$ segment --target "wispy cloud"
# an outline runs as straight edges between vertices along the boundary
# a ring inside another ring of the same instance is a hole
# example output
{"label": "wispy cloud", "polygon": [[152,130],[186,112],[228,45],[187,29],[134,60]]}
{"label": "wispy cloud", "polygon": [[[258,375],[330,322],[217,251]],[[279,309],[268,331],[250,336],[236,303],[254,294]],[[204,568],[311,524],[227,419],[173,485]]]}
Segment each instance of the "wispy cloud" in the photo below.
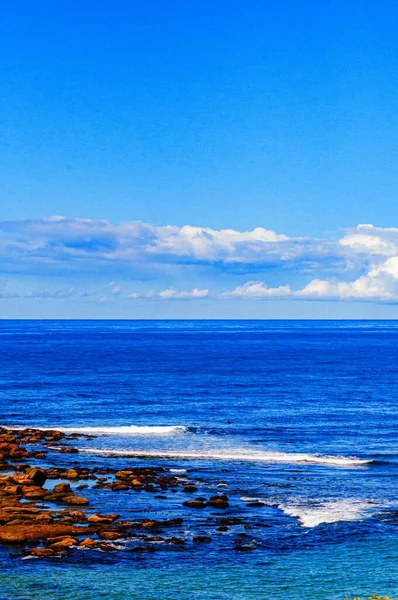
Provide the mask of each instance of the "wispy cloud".
{"label": "wispy cloud", "polygon": [[310,264],[324,261],[326,256],[331,260],[341,260],[343,253],[342,248],[334,241],[305,238],[292,238],[259,226],[251,231],[238,231],[231,229],[216,229],[188,226],[155,226],[137,221],[115,225],[105,220],[71,219],[56,216],[44,219],[0,222],[0,262],[3,269],[8,270],[24,268],[41,269],[55,266],[59,269],[96,269],[121,266],[135,268],[144,264],[155,268],[164,265],[242,265],[253,266],[284,264]]}
{"label": "wispy cloud", "polygon": [[[0,222],[0,271],[20,277],[26,275],[42,279],[35,290],[25,284],[17,291],[11,290],[4,280],[0,280],[0,298],[64,299],[89,297],[94,301],[118,301],[140,299],[156,300],[245,299],[359,300],[381,302],[398,302],[398,227],[383,228],[364,223],[346,231],[338,238],[291,237],[262,227],[247,231],[188,226],[157,226],[137,221],[115,224],[105,220],[75,219],[55,216],[43,219]],[[54,290],[42,283],[47,273],[56,274],[61,285]],[[91,291],[84,291],[73,280],[81,282],[83,277]],[[174,282],[189,281],[188,291]],[[157,280],[150,290],[142,281]],[[131,279],[139,283],[132,290]],[[272,278],[268,277],[271,268]]]}
{"label": "wispy cloud", "polygon": [[135,292],[132,293],[127,296],[130,299],[143,299],[178,300],[198,300],[206,298],[209,296],[209,289],[203,289],[195,288],[191,291],[183,291],[177,290],[173,288],[168,288],[158,292],[152,291],[145,294],[139,294]]}
{"label": "wispy cloud", "polygon": [[292,292],[289,286],[287,285],[276,287],[268,287],[264,282],[256,281],[250,281],[242,285],[237,287],[233,290],[229,292],[225,292],[221,294],[221,298],[259,299],[291,296]]}

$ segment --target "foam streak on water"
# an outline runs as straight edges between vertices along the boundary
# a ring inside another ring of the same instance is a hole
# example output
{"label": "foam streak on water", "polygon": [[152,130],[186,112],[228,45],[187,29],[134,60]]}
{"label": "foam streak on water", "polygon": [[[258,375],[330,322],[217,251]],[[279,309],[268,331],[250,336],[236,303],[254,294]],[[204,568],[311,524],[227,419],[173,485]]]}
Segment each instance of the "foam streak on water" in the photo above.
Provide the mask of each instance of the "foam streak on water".
{"label": "foam streak on water", "polygon": [[[130,425],[132,426],[110,427],[105,426],[99,427],[93,427],[89,426],[83,427],[40,427],[40,429],[48,431],[55,430],[65,433],[92,434],[93,435],[167,435],[179,433],[183,433],[187,431],[187,427],[181,425],[171,426],[140,426]],[[35,428],[30,426],[14,426],[12,427],[6,427],[7,429],[22,430],[29,428]]]}
{"label": "foam streak on water", "polygon": [[296,464],[322,465],[326,466],[352,468],[368,465],[369,461],[356,458],[337,456],[325,456],[313,454],[302,454],[273,452],[228,451],[218,452],[204,451],[154,450],[150,450],[146,451],[140,450],[121,449],[117,450],[113,449],[99,449],[81,448],[81,452],[119,456],[167,458],[207,460],[235,461],[252,462]]}

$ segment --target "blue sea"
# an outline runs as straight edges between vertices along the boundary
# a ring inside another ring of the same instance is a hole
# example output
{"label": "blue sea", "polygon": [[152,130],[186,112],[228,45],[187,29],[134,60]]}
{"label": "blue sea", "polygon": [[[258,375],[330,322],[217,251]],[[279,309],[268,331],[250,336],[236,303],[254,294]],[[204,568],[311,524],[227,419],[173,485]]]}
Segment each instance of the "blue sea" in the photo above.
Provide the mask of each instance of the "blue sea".
{"label": "blue sea", "polygon": [[[57,600],[61,599],[218,600],[335,600],[378,593],[398,598],[398,409],[398,322],[388,321],[1,321],[0,326],[0,424],[10,427],[34,426],[95,435],[77,440],[78,455],[58,455],[58,463],[118,467],[160,465],[179,476],[196,480],[204,496],[221,490],[229,495],[231,506],[222,516],[239,515],[252,525],[249,530],[238,526],[216,533],[206,514],[183,507],[179,492],[162,499],[147,493],[84,490],[102,512],[117,512],[126,517],[184,517],[184,524],[178,532],[186,541],[185,548],[164,548],[152,554],[75,552],[69,558],[44,560],[11,558],[7,548],[0,549],[0,600]],[[212,537],[211,543],[194,546],[189,540],[193,530]],[[250,552],[237,552],[232,541],[239,535],[252,547]]]}

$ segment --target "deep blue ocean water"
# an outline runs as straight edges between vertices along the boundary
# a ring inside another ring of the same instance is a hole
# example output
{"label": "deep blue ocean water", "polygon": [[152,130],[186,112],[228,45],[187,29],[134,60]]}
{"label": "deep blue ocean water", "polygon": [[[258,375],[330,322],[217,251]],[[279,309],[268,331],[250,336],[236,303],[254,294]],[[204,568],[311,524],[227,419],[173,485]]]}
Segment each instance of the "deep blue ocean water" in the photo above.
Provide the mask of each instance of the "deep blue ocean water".
{"label": "deep blue ocean water", "polygon": [[[233,551],[231,537],[240,531],[221,533],[209,545],[139,556],[126,552],[109,555],[80,552],[66,560],[47,561],[10,559],[6,550],[1,553],[0,599],[79,599],[105,598],[170,599],[230,599],[343,600],[344,596],[364,595],[375,592],[398,597],[398,499],[397,466],[398,322],[386,321],[1,321],[0,326],[0,424],[8,426],[35,426],[98,433],[94,439],[80,439],[78,464],[124,466],[139,464],[161,465],[200,480],[205,495],[221,489],[230,495],[233,511],[260,524],[250,534],[254,550],[246,554]],[[95,494],[103,512],[118,511],[124,516],[186,516],[178,495],[165,501],[144,493],[127,496],[102,491]],[[209,533],[204,514],[191,517],[204,534]],[[56,459],[66,465],[76,461],[76,454]],[[260,499],[266,506],[247,507],[248,499]],[[190,530],[182,531],[189,543]]]}

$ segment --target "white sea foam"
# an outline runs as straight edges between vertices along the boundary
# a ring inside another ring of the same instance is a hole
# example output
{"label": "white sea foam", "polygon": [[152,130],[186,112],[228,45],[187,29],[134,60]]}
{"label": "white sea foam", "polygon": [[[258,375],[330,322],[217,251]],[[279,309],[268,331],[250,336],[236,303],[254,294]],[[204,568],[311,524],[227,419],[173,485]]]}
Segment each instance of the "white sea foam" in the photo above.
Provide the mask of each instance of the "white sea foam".
{"label": "white sea foam", "polygon": [[298,505],[279,505],[278,508],[288,515],[297,519],[302,527],[311,528],[315,527],[323,523],[333,523],[343,521],[356,521],[365,518],[371,514],[375,507],[372,502],[350,499],[343,500],[338,500],[318,503],[310,505],[296,504]]}
{"label": "white sea foam", "polygon": [[[129,425],[131,426],[109,427],[105,426],[99,427],[90,426],[84,427],[39,427],[38,429],[45,431],[49,431],[56,430],[65,433],[92,434],[95,435],[167,435],[186,432],[188,428],[182,425],[168,426],[141,426]],[[29,426],[14,426],[12,427],[5,427],[6,429],[17,430],[22,430],[33,427]]]}
{"label": "white sea foam", "polygon": [[150,450],[110,449],[98,449],[84,448],[80,451],[89,453],[122,456],[187,459],[232,461],[274,463],[299,464],[306,464],[348,468],[365,466],[369,461],[356,458],[350,458],[338,456],[327,456],[312,454],[306,454],[275,452],[265,452],[233,451],[229,450],[212,452],[208,451]]}

